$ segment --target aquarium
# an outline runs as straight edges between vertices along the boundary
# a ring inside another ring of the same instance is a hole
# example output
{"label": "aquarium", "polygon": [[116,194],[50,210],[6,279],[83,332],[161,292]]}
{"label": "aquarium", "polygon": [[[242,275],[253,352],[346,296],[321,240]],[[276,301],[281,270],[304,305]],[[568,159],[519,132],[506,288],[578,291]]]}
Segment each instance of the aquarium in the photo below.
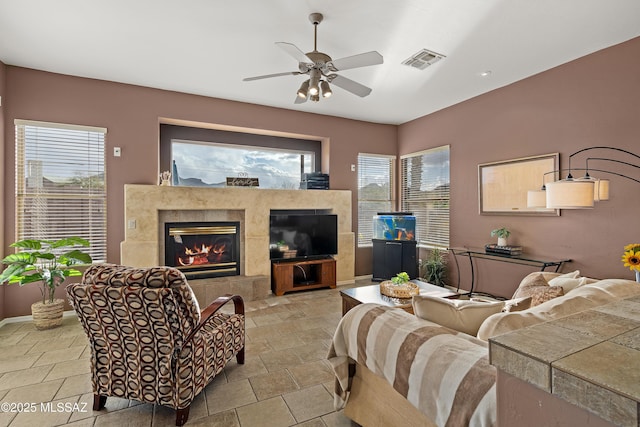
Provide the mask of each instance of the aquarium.
{"label": "aquarium", "polygon": [[380,213],[373,217],[373,239],[396,240],[415,240],[415,235],[416,217],[410,213]]}

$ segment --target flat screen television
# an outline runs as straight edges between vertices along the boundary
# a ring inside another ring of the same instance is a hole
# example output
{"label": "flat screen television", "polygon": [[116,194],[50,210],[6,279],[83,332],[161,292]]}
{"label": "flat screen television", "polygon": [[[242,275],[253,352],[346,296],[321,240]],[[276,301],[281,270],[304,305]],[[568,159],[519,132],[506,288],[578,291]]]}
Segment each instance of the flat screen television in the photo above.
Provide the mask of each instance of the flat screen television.
{"label": "flat screen television", "polygon": [[338,228],[337,215],[333,214],[271,214],[270,219],[270,259],[309,259],[326,257],[337,254],[338,238],[337,226]]}

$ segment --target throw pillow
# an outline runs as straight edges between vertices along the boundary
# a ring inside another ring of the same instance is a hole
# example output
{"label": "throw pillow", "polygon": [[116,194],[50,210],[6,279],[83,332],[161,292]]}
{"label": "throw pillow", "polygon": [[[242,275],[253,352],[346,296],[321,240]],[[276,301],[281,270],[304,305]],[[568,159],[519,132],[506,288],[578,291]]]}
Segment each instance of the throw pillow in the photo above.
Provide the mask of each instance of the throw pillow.
{"label": "throw pillow", "polygon": [[598,280],[585,277],[570,278],[559,276],[548,281],[550,286],[559,286],[563,288],[565,294],[570,291],[578,287],[582,286],[586,284],[594,283]]}
{"label": "throw pillow", "polygon": [[541,287],[548,287],[548,283],[544,276],[544,272],[536,272],[528,275],[523,279],[518,288],[512,297],[512,299],[516,299],[531,296],[535,289]]}
{"label": "throw pillow", "polygon": [[534,307],[550,300],[557,297],[564,295],[563,288],[558,286],[547,286],[545,287],[541,287],[535,290],[531,296],[531,307]]}
{"label": "throw pillow", "polygon": [[491,315],[500,312],[504,306],[504,301],[488,302],[481,302],[466,300],[441,298],[424,295],[413,296],[412,304],[414,312],[417,317],[436,323],[449,328],[475,336],[480,326],[485,319]]}
{"label": "throw pillow", "polygon": [[561,278],[579,278],[580,276],[580,272],[579,270],[575,270],[575,271],[567,273],[562,274],[556,277]]}
{"label": "throw pillow", "polygon": [[505,305],[502,311],[505,312],[513,312],[522,311],[527,309],[531,307],[532,296],[528,296],[526,297],[518,298],[505,301]]}

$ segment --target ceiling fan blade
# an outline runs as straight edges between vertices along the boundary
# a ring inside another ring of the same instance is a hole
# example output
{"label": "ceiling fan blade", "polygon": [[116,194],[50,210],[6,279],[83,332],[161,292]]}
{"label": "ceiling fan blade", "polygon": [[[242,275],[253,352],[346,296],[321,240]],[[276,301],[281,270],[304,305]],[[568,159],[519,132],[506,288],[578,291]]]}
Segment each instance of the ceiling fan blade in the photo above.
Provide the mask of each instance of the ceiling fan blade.
{"label": "ceiling fan blade", "polygon": [[332,78],[331,83],[345,90],[361,97],[365,97],[371,93],[372,89],[368,87],[354,81],[350,79],[343,77],[339,75],[334,75],[336,76]]}
{"label": "ceiling fan blade", "polygon": [[303,98],[296,96],[296,98],[294,102],[294,104],[301,104],[306,102],[307,101],[307,97]]}
{"label": "ceiling fan blade", "polygon": [[376,51],[372,51],[331,61],[326,65],[334,71],[340,71],[348,69],[356,68],[374,65],[383,64],[383,56]]}
{"label": "ceiling fan blade", "polygon": [[300,63],[309,63],[313,64],[314,60],[313,62],[304,52],[302,52],[299,48],[293,44],[284,42],[276,42],[275,44],[277,45],[296,60]]}
{"label": "ceiling fan blade", "polygon": [[244,78],[243,81],[250,81],[268,78],[283,76],[288,75],[297,75],[301,74],[300,72],[296,71],[292,72],[287,72],[271,74],[252,77]]}

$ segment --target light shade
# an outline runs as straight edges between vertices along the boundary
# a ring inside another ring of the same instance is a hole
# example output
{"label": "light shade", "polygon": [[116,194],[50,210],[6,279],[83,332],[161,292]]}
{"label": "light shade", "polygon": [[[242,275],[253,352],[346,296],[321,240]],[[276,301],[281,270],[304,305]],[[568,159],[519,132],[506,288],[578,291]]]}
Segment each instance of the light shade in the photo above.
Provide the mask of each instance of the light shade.
{"label": "light shade", "polygon": [[594,191],[594,201],[605,201],[609,200],[609,187],[610,181],[607,179],[597,179],[595,184]]}
{"label": "light shade", "polygon": [[527,193],[527,207],[538,208],[546,208],[546,191],[542,190],[529,190]]}
{"label": "light shade", "polygon": [[297,93],[298,97],[303,98],[307,98],[309,87],[310,82],[311,81],[307,80],[303,82]]}
{"label": "light shade", "polygon": [[322,80],[320,83],[320,87],[322,92],[322,96],[325,98],[327,98],[331,96],[332,95],[332,91],[327,81]]}
{"label": "light shade", "polygon": [[581,182],[592,182],[594,185],[594,190],[593,197],[595,202],[609,200],[609,180],[605,179],[601,179],[590,177],[584,177],[576,180],[576,181]]}
{"label": "light shade", "polygon": [[570,179],[551,182],[546,184],[546,207],[556,209],[588,209],[594,207],[594,182],[591,180],[576,180]]}

